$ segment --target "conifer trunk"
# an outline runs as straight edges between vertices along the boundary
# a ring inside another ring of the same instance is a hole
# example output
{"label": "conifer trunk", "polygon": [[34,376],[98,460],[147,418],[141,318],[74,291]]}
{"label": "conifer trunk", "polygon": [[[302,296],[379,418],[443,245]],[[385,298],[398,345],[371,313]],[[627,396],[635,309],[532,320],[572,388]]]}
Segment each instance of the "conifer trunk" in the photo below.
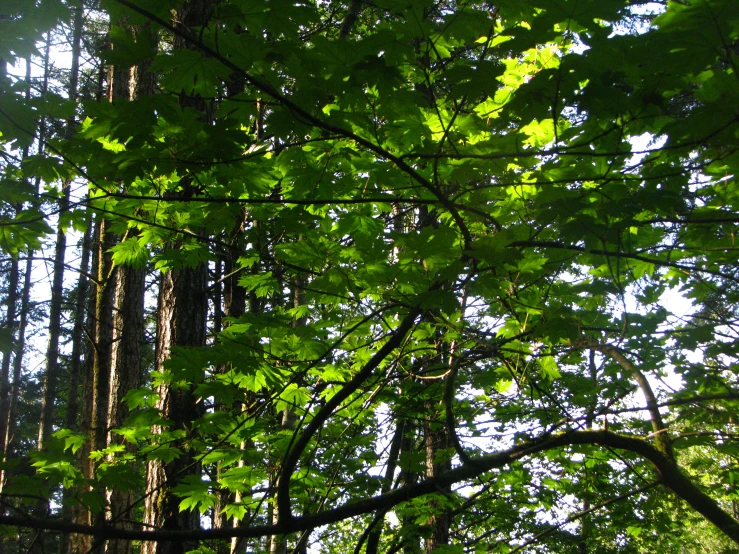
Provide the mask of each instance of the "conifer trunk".
{"label": "conifer trunk", "polygon": [[[156,367],[163,370],[163,365],[169,358],[173,346],[201,346],[205,345],[207,304],[206,290],[207,276],[205,264],[194,268],[173,269],[162,275],[159,295]],[[147,470],[147,497],[145,507],[145,522],[155,528],[169,530],[190,530],[199,528],[198,513],[189,511],[179,512],[179,499],[171,490],[187,476],[198,471],[193,452],[187,447],[187,441],[181,441],[176,445],[184,452],[175,460],[165,463],[159,460],[149,462]],[[161,410],[162,416],[172,422],[172,430],[182,430],[186,432],[185,424],[193,419],[200,408],[193,390],[189,386],[184,388],[161,385],[158,390],[160,399],[157,407]],[[148,554],[179,554],[195,547],[189,544],[160,542],[155,544],[145,543],[141,552]]]}
{"label": "conifer trunk", "polygon": [[[6,438],[9,419],[11,401],[10,396],[11,383],[10,376],[11,359],[13,352],[13,348],[8,348],[3,354],[0,372],[0,431],[1,443],[0,460],[5,460],[7,453],[7,443]],[[16,256],[10,260],[10,266],[8,280],[8,291],[6,299],[6,315],[4,326],[10,330],[10,337],[15,340],[16,334],[15,330],[18,326],[17,317],[18,288],[19,276],[19,262]],[[0,480],[0,493],[4,485]]]}
{"label": "conifer trunk", "polygon": [[[113,347],[111,359],[107,429],[119,428],[129,416],[129,411],[124,401],[126,394],[141,385],[143,366],[142,348],[145,342],[145,323],[144,304],[146,269],[120,265],[116,270],[113,314]],[[118,79],[125,79],[134,85],[114,90],[114,94],[131,94],[135,97],[153,94],[156,82],[155,75],[148,71],[152,60],[146,58],[133,72],[124,66],[118,73]],[[113,489],[107,492],[110,522],[117,527],[129,528],[127,521],[134,519],[130,512],[133,501],[133,492]],[[116,554],[127,554],[131,552],[131,541],[115,540],[106,544],[106,552]],[[123,444],[129,453],[135,453],[135,447],[118,435],[108,433],[107,444]],[[152,39],[156,38],[150,24],[133,28],[135,34],[149,33]],[[134,228],[129,231],[127,238],[136,238],[140,232]],[[152,58],[156,51],[156,40],[152,40]]]}
{"label": "conifer trunk", "polygon": [[[165,362],[170,358],[172,348],[182,346],[197,347],[205,345],[208,307],[206,263],[195,266],[169,270],[160,277],[156,355],[156,368],[161,371]],[[168,462],[153,460],[148,463],[146,479],[145,523],[157,529],[181,531],[199,528],[199,513],[179,510],[180,499],[171,491],[188,476],[199,472],[199,466],[186,438],[174,445],[183,452],[178,458]],[[169,430],[181,430],[188,434],[187,423],[197,418],[202,409],[191,385],[172,387],[163,383],[158,389],[159,399],[157,406],[164,418],[172,422]],[[212,0],[188,0],[178,9],[174,17],[174,25],[189,31],[207,24]],[[162,541],[157,543],[146,542],[142,546],[142,554],[181,554],[198,546],[190,543],[170,543]],[[201,111],[204,122],[209,119],[206,102],[202,98],[182,95],[180,105]],[[186,175],[180,179],[181,195],[192,195],[193,186],[192,177]],[[182,49],[191,46],[181,37],[175,34],[174,49]],[[181,242],[170,244],[169,249],[180,249]]]}

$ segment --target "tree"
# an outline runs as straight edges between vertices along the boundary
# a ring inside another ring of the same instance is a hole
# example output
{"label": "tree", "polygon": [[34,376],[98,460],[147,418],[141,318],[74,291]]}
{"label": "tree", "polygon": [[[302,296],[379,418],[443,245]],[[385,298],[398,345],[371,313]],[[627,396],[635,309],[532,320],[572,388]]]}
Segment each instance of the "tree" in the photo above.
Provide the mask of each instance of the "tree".
{"label": "tree", "polygon": [[[85,523],[26,516],[17,488],[3,491],[8,508],[0,524],[95,537],[89,546],[153,551],[390,552],[580,552],[699,551],[699,542],[683,520],[700,521],[715,530],[710,548],[731,551],[739,545],[736,511],[737,287],[736,223],[739,120],[739,5],[729,0],[651,3],[610,0],[298,2],[263,0],[148,2],[110,0],[101,5],[100,18],[114,22],[107,62],[117,68],[148,67],[158,82],[132,100],[82,103],[50,92],[26,99],[8,71],[0,104],[4,180],[16,193],[2,198],[0,249],[17,258],[71,221],[99,220],[98,291],[119,285],[118,304],[106,312],[111,332],[94,334],[87,362],[95,371],[93,434],[61,428],[32,460],[39,478],[93,515]],[[125,421],[107,409],[124,394],[108,383],[122,368],[106,353],[141,334],[141,286],[146,271],[157,277],[156,364],[140,388],[125,392]],[[3,61],[30,54],[38,33],[71,20],[63,9],[39,23],[30,11],[9,15],[19,31],[0,54]],[[62,206],[58,224],[52,202],[39,206],[24,183],[41,179],[49,201],[68,175],[85,181],[89,194]],[[70,104],[80,121],[73,136],[48,135],[43,156],[20,152],[39,137],[34,120],[61,121]],[[121,271],[108,288],[107,259]],[[113,500],[90,491],[132,491]],[[104,522],[106,509],[125,516]],[[120,296],[136,289],[134,306]],[[122,240],[105,242],[105,229]],[[123,288],[124,274],[138,284]]]}

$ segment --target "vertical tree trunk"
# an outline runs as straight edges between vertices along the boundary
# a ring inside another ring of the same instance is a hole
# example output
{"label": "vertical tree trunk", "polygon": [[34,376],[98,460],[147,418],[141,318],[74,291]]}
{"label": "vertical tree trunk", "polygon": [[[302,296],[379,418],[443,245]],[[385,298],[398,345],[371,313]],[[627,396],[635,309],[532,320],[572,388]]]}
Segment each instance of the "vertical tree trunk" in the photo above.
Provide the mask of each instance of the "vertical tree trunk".
{"label": "vertical tree trunk", "polygon": [[[207,266],[202,263],[198,266],[171,270],[162,275],[159,294],[156,365],[160,371],[169,358],[173,346],[204,346],[206,341],[206,325],[208,309],[207,288]],[[178,458],[166,463],[155,459],[148,464],[146,482],[145,522],[155,528],[170,530],[190,530],[199,528],[199,515],[195,512],[179,512],[179,499],[171,491],[186,477],[199,471],[198,465],[195,461],[195,454],[184,439],[176,445],[183,452]],[[188,431],[184,426],[203,410],[191,386],[181,387],[171,387],[164,384],[158,389],[159,399],[158,406],[164,418],[172,422],[172,429]],[[174,17],[174,24],[189,31],[207,24],[213,0],[189,0],[180,6]],[[181,554],[197,546],[192,544],[159,542],[142,544],[142,554]],[[180,105],[201,111],[204,122],[209,120],[206,102],[198,97],[182,96]],[[179,181],[185,194],[191,193],[192,177],[186,176]],[[174,49],[182,49],[191,46],[182,37],[175,35]],[[180,244],[175,243],[169,248],[178,248]]]}
{"label": "vertical tree trunk", "polygon": [[[64,426],[68,429],[78,430],[79,400],[79,386],[82,379],[83,364],[82,359],[85,348],[85,327],[87,296],[89,283],[88,274],[91,248],[93,220],[88,213],[87,226],[83,237],[80,264],[80,272],[76,292],[76,300],[72,341],[73,342],[69,373],[69,391]],[[70,520],[74,517],[72,505],[72,495],[69,489],[65,488],[63,492],[62,510],[64,518]],[[60,545],[69,545],[70,535],[66,532],[62,537]]]}
{"label": "vertical tree trunk", "polygon": [[[5,389],[0,392],[0,461],[2,465],[0,472],[0,495],[3,492],[7,475],[5,463],[8,459],[14,430],[14,414],[19,392],[22,363],[25,345],[25,333],[27,324],[31,285],[31,273],[33,265],[33,250],[28,250],[24,276],[24,280],[20,303],[20,312],[16,315],[18,276],[19,266],[17,260],[12,260],[11,273],[9,281],[8,310],[8,323],[14,326],[11,336],[15,342],[12,352],[8,352],[3,358],[2,377],[2,385]],[[26,99],[30,101],[31,97],[31,88],[32,60],[29,56],[26,60],[25,82],[29,85],[25,94]],[[44,66],[44,88],[48,79],[48,54],[49,50],[47,41],[47,54]],[[39,148],[43,148],[44,132],[44,123],[40,120],[39,143]],[[23,150],[23,160],[27,157],[30,149],[26,146]],[[10,373],[10,368],[11,354],[13,362],[12,379]],[[17,205],[16,212],[23,209],[23,205]],[[5,70],[5,63],[0,60],[0,65]],[[20,320],[16,325],[15,319],[19,314]],[[15,295],[15,299],[11,302],[11,295]],[[4,513],[4,508],[0,508],[0,513]],[[15,278],[13,273],[15,269]]]}
{"label": "vertical tree trunk", "polygon": [[[197,267],[171,270],[162,275],[159,296],[156,366],[160,371],[170,356],[171,348],[175,346],[204,346],[206,335],[207,299],[206,292],[207,275],[205,264]],[[184,451],[177,459],[166,463],[156,460],[150,462],[147,469],[147,497],[145,507],[145,522],[157,529],[176,530],[189,530],[199,528],[199,518],[197,513],[179,511],[179,500],[171,490],[187,476],[199,470],[194,460],[194,452],[190,451],[185,440],[176,445]],[[199,411],[197,400],[191,387],[170,387],[162,384],[158,391],[160,399],[158,406],[164,417],[172,422],[173,429],[185,430],[185,423],[193,419],[194,414]],[[155,544],[147,543],[143,545],[142,552],[148,554],[179,554],[195,547],[189,544],[160,542]]]}
{"label": "vertical tree trunk", "polygon": [[[29,252],[24,271],[24,278],[20,302],[19,320],[17,337],[13,355],[13,365],[12,378],[8,394],[7,412],[4,416],[4,434],[0,436],[2,442],[3,452],[6,458],[10,456],[13,446],[15,427],[15,418],[16,406],[20,389],[21,372],[24,357],[25,343],[25,334],[28,322],[28,312],[30,308],[30,293],[32,286],[31,276],[33,264],[33,252]],[[7,478],[7,471],[4,465],[0,474],[0,494]]]}
{"label": "vertical tree trunk", "polygon": [[[404,424],[404,432],[400,447],[401,473],[400,471],[399,487],[409,486],[416,483],[417,479],[417,473],[412,469],[414,455],[416,448],[416,441],[417,430],[415,424],[410,420],[406,420]],[[403,554],[420,554],[420,539],[417,534],[413,534],[409,537],[406,537],[403,542]],[[414,518],[403,514],[401,523],[403,528],[407,528],[413,525]]]}
{"label": "vertical tree trunk", "polygon": [[[405,432],[405,423],[402,418],[398,418],[395,431],[391,441],[385,475],[381,489],[380,494],[385,494],[391,490],[397,465],[403,439]],[[373,526],[367,537],[366,554],[377,554],[382,534],[384,521],[386,510],[381,510],[375,516],[371,524]]]}
{"label": "vertical tree trunk", "polygon": [[[43,389],[41,418],[38,436],[38,449],[43,451],[52,432],[54,413],[54,405],[57,395],[59,376],[59,340],[61,329],[61,316],[63,301],[63,281],[66,250],[66,232],[60,226],[57,232],[54,256],[54,267],[51,291],[48,333],[49,337],[46,359],[46,367],[43,379]],[[59,204],[59,213],[67,213],[69,206],[69,183],[66,183]]]}
{"label": "vertical tree trunk", "polygon": [[[144,300],[146,270],[120,266],[116,273],[114,322],[113,327],[113,346],[107,423],[109,429],[121,426],[129,415],[129,411],[123,399],[129,391],[140,386],[142,374],[142,347],[145,339]],[[133,491],[113,490],[108,491],[108,498],[111,522],[118,527],[130,527],[130,525],[119,523],[123,520],[133,519],[128,512],[133,500]],[[128,554],[131,550],[131,542],[123,540],[108,542],[107,552],[118,554]],[[108,444],[124,444],[123,438],[109,433]],[[132,444],[126,443],[125,447],[130,453],[135,450]]]}
{"label": "vertical tree trunk", "polygon": [[[246,290],[242,287],[238,285],[239,275],[236,271],[236,261],[233,251],[228,253],[224,261],[224,272],[226,276],[223,282],[223,310],[226,316],[230,318],[237,318],[245,314],[246,310]],[[245,545],[245,540],[234,537],[231,541],[229,552],[234,553],[238,552],[244,549]],[[220,498],[222,503],[226,503],[230,501],[239,502],[241,499],[239,492],[234,495],[228,495]],[[239,525],[239,519],[235,517],[231,524],[234,528]],[[238,225],[236,233],[243,233],[243,225]],[[223,521],[219,524],[223,527],[228,526],[228,521]],[[252,304],[250,309],[253,313],[257,307]],[[246,448],[246,443],[241,443],[241,449]],[[241,460],[238,465],[243,466],[243,462]],[[237,243],[242,242],[237,239]]]}
{"label": "vertical tree trunk", "polygon": [[[59,342],[61,331],[61,319],[64,296],[63,286],[66,251],[66,231],[59,221],[57,230],[54,257],[54,266],[51,291],[48,333],[48,343],[45,372],[43,378],[43,388],[39,429],[37,447],[39,451],[46,449],[52,432],[56,413],[55,402],[57,398],[60,375],[59,358]],[[77,97],[80,51],[83,17],[83,9],[80,4],[76,9],[73,24],[72,56],[68,94],[70,101],[75,102]],[[69,210],[71,181],[65,181],[62,186],[62,193],[59,203],[59,215],[64,214]],[[33,553],[44,551],[44,536],[40,531],[33,541],[29,551]],[[49,499],[39,500],[37,507],[37,515],[45,517],[49,510]],[[73,135],[76,123],[73,116],[66,122],[65,137],[69,138]]]}
{"label": "vertical tree trunk", "polygon": [[69,392],[65,422],[65,427],[71,429],[77,429],[79,410],[79,385],[81,381],[83,368],[82,359],[84,354],[85,334],[85,321],[87,298],[89,286],[88,274],[92,242],[92,218],[88,217],[87,226],[83,237],[80,264],[80,273],[76,290],[76,300],[72,340],[73,342],[70,366],[70,377]]}
{"label": "vertical tree trunk", "polygon": [[[427,401],[428,418],[425,425],[426,477],[433,478],[440,474],[451,469],[451,460],[445,451],[450,447],[448,433],[440,413],[443,408],[441,402],[433,401]],[[449,532],[451,521],[451,517],[449,513],[438,500],[432,497],[428,502],[432,506],[431,529],[431,535],[426,541],[426,551],[430,552],[449,543]],[[445,487],[439,492],[446,493],[451,492],[451,487]]]}
{"label": "vertical tree trunk", "polygon": [[[7,453],[6,449],[7,445],[5,438],[7,434],[7,428],[10,412],[10,392],[11,386],[10,375],[11,359],[14,349],[10,346],[3,354],[0,372],[0,435],[3,439],[1,445],[0,460],[5,460]],[[18,325],[16,320],[17,316],[18,287],[19,277],[19,262],[16,256],[10,260],[10,268],[8,280],[8,291],[6,301],[7,308],[4,326],[10,331],[11,338],[15,340]],[[0,482],[0,492],[4,483]]]}
{"label": "vertical tree trunk", "polygon": [[[141,385],[142,373],[142,348],[145,341],[145,325],[144,302],[146,269],[121,266],[116,269],[114,300],[113,342],[107,423],[108,429],[120,427],[128,417],[129,411],[123,399],[128,392]],[[130,68],[121,68],[112,78],[127,79],[127,86],[113,86],[112,95],[131,94],[128,84],[133,80],[133,90],[136,97],[153,94],[156,83],[155,75],[147,70],[152,62],[148,57],[134,71],[135,80],[130,78]],[[109,520],[117,527],[131,527],[125,521],[135,518],[129,513],[133,500],[133,491],[109,490],[107,494],[109,507]],[[105,551],[116,554],[130,554],[132,541],[108,541]],[[135,447],[118,436],[108,433],[108,444],[124,444],[127,451],[133,454]],[[156,38],[150,24],[132,29],[137,34],[149,33],[152,39]],[[138,229],[130,229],[129,238],[138,236]],[[156,54],[156,40],[152,40],[154,47],[150,56]]]}
{"label": "vertical tree trunk", "polygon": [[[95,450],[102,450],[107,446],[109,393],[113,343],[113,308],[115,276],[110,249],[115,244],[115,237],[110,231],[110,222],[100,217],[97,233],[98,239],[96,246],[97,270],[95,291],[94,332],[94,353],[92,371],[92,397],[91,430],[92,445]],[[94,468],[91,463],[89,470],[90,477],[94,476]],[[102,524],[103,513],[98,515],[97,523]]]}
{"label": "vertical tree trunk", "polygon": [[[86,478],[92,479],[92,465],[89,457],[92,449],[93,432],[92,428],[94,404],[94,368],[96,353],[95,339],[97,326],[96,313],[98,285],[96,282],[93,290],[94,294],[89,294],[86,302],[85,335],[88,339],[85,345],[85,355],[81,370],[81,380],[80,389],[84,392],[79,402],[79,432],[91,438],[78,451],[76,455],[78,468]],[[92,218],[90,225],[92,232],[91,245],[92,265],[89,273],[97,279],[100,272],[100,265],[101,261],[99,256],[101,235],[101,215]],[[68,545],[68,552],[78,554],[85,554],[90,551],[92,544],[91,537],[86,535],[70,534]],[[71,506],[72,522],[89,526],[92,522],[89,511],[81,504],[74,502]],[[72,496],[90,490],[86,487],[73,491]]]}
{"label": "vertical tree trunk", "polygon": [[[578,554],[587,554],[589,538],[592,532],[592,520],[591,513],[585,513],[581,520],[577,548]],[[588,512],[591,507],[591,502],[590,477],[587,465],[584,466],[584,480],[586,484],[582,501],[582,512]],[[589,375],[593,390],[596,390],[598,379],[598,369],[596,363],[595,350],[591,349],[589,352]],[[592,430],[595,419],[595,412],[597,399],[595,396],[586,409],[585,426],[586,430]]]}
{"label": "vertical tree trunk", "polygon": [[[281,416],[281,429],[287,431],[294,431],[298,418],[294,410],[286,405]],[[292,297],[290,300],[290,304],[294,309],[304,303],[304,284],[300,279],[296,279],[292,287]],[[272,535],[270,545],[270,554],[287,554],[287,535]],[[272,507],[272,523],[277,524],[280,518],[280,514],[276,500]],[[293,328],[301,327],[306,324],[306,318],[295,318],[293,321]],[[299,542],[307,541],[311,531],[305,531],[300,537],[306,537]],[[277,491],[279,487],[279,478],[275,480],[274,490]],[[296,549],[300,550],[300,543]]]}

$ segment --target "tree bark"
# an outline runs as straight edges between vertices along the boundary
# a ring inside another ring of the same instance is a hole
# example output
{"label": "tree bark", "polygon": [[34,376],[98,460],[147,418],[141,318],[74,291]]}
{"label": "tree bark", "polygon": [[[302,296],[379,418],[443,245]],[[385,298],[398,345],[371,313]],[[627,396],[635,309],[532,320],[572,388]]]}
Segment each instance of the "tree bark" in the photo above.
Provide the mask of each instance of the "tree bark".
{"label": "tree bark", "polygon": [[[92,449],[93,432],[92,427],[94,404],[94,369],[96,353],[96,345],[95,341],[97,325],[96,314],[98,283],[96,282],[86,301],[85,335],[88,339],[85,344],[85,355],[81,370],[81,379],[80,388],[84,393],[79,400],[79,432],[89,438],[76,453],[76,462],[83,476],[88,479],[92,479],[92,465],[89,457]],[[99,255],[101,235],[101,216],[97,215],[91,223],[92,234],[91,241],[91,266],[90,273],[96,280],[100,272],[100,265],[101,261]],[[92,547],[91,537],[73,533],[69,535],[68,548],[69,553],[86,554]],[[91,525],[90,513],[83,504],[76,502],[71,505],[72,521],[77,524]],[[86,484],[75,489],[70,496],[74,497],[90,490]]]}
{"label": "tree bark", "polygon": [[[80,265],[80,272],[76,292],[76,301],[72,339],[73,343],[70,365],[69,389],[67,407],[64,426],[68,429],[79,430],[79,389],[84,377],[83,373],[84,369],[83,357],[85,350],[85,327],[87,312],[89,281],[88,274],[92,244],[92,230],[94,222],[89,212],[87,226],[83,238]],[[65,488],[63,492],[62,511],[66,519],[74,520],[75,514],[73,506],[73,491]],[[68,533],[62,537],[61,543],[69,549],[71,537]]]}
{"label": "tree bark", "polygon": [[[440,423],[441,415],[439,408],[443,405],[439,402],[434,400],[427,401],[428,418],[425,423],[425,430],[426,478],[434,478],[451,469],[451,460],[447,451],[451,446],[445,424]],[[431,534],[426,541],[426,551],[430,553],[436,549],[449,544],[449,531],[451,523],[451,514],[437,498],[432,497],[429,501],[432,514],[429,523],[431,527]],[[451,487],[440,487],[439,492],[443,494],[451,493]]]}
{"label": "tree bark", "polygon": [[[207,289],[207,266],[201,263],[197,266],[170,270],[162,275],[159,290],[156,365],[157,370],[162,371],[164,362],[168,360],[173,347],[184,346],[197,347],[205,345],[208,306]],[[199,471],[194,452],[190,450],[187,438],[175,444],[183,453],[177,458],[167,463],[157,460],[150,461],[147,467],[145,508],[144,519],[147,524],[159,529],[184,531],[199,528],[198,512],[179,511],[179,499],[171,492],[184,478]],[[188,435],[187,423],[197,418],[198,413],[202,411],[202,405],[198,402],[192,385],[172,387],[165,383],[158,387],[159,398],[157,406],[163,417],[172,422],[171,429],[184,431]],[[174,16],[174,25],[188,31],[207,24],[213,0],[189,0],[180,6]],[[160,542],[142,544],[142,554],[181,554],[197,546],[196,544]],[[209,120],[207,105],[202,98],[183,95],[180,99],[181,106],[196,109],[202,113],[203,122]],[[192,177],[186,176],[180,180],[183,195],[192,194]],[[190,45],[177,34],[174,39],[174,49],[184,49]],[[179,248],[180,244],[175,242],[169,248]]]}
{"label": "tree bark", "polygon": [[[3,354],[0,372],[0,436],[2,440],[0,455],[0,460],[6,460],[7,454],[7,428],[9,421],[11,399],[10,395],[11,383],[10,376],[11,358],[14,350],[10,346]],[[4,325],[10,332],[10,337],[15,340],[18,325],[17,318],[18,287],[19,277],[19,263],[17,257],[10,259],[10,268],[8,280],[8,291],[6,299],[6,319]],[[0,493],[4,485],[0,480]]]}
{"label": "tree bark", "polygon": [[[114,296],[113,343],[107,424],[109,430],[121,426],[129,416],[129,411],[124,401],[126,394],[141,385],[143,367],[142,351],[145,340],[145,323],[144,302],[146,269],[120,265],[116,270],[115,292]],[[153,94],[156,83],[155,75],[147,70],[151,64],[151,58],[145,58],[132,73],[131,68],[123,67],[113,72],[114,81],[112,87],[113,100],[120,95],[146,96]],[[109,511],[108,518],[112,525],[131,528],[126,521],[134,519],[130,511],[134,499],[132,490],[111,489],[107,493]],[[116,554],[130,554],[132,546],[130,541],[108,541],[105,552]],[[109,433],[106,443],[124,445],[127,453],[133,454],[136,449],[133,445],[123,440],[121,436]],[[148,33],[152,39],[156,38],[150,24],[133,28],[133,32],[139,35]],[[135,238],[138,234],[138,229],[131,229],[127,238]],[[126,85],[115,85],[115,79],[126,79]],[[156,40],[152,40],[154,46],[151,52],[152,58],[156,53]]]}
{"label": "tree bark", "polygon": [[[206,335],[207,297],[205,292],[207,279],[206,267],[201,265],[197,267],[171,270],[162,275],[159,296],[159,315],[156,362],[157,369],[161,371],[174,346],[204,346]],[[166,463],[156,460],[149,462],[147,470],[147,497],[145,507],[145,523],[158,529],[169,530],[190,530],[199,528],[199,517],[197,513],[179,511],[179,500],[171,490],[187,476],[195,473],[198,469],[194,456],[184,440],[175,445],[183,451],[177,459]],[[164,417],[172,422],[172,428],[187,432],[186,425],[200,409],[191,386],[173,387],[163,384],[158,389],[159,398],[158,407]],[[179,554],[187,551],[186,545],[179,543],[144,543],[142,550],[144,554]]]}
{"label": "tree bark", "polygon": [[[140,386],[142,375],[142,349],[145,339],[144,303],[146,269],[119,267],[116,273],[113,328],[113,343],[107,424],[109,430],[122,426],[130,414],[124,399],[128,392]],[[115,526],[131,527],[122,521],[134,519],[129,513],[133,498],[133,491],[129,490],[108,489],[109,519]],[[131,541],[110,541],[106,547],[106,552],[118,554],[128,554],[131,550]],[[123,444],[128,452],[133,453],[136,447],[124,441],[122,436],[108,433],[108,444]]]}

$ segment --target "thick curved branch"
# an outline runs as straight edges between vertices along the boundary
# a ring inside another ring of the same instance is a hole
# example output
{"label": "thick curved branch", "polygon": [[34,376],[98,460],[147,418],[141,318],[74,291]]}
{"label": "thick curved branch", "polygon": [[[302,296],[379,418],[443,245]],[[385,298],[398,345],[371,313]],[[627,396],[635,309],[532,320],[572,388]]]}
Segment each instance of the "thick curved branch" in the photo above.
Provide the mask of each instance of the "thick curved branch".
{"label": "thick curved branch", "polygon": [[614,346],[606,344],[588,344],[588,347],[607,355],[615,361],[627,372],[632,376],[641,390],[644,397],[649,414],[657,446],[666,455],[672,459],[673,455],[670,438],[659,410],[659,404],[655,395],[646,377],[624,354],[620,349]]}
{"label": "thick curved branch", "polygon": [[609,431],[576,431],[572,430],[555,435],[546,435],[503,451],[476,459],[473,463],[463,465],[421,482],[394,490],[371,498],[349,503],[311,515],[282,521],[276,525],[264,525],[241,528],[185,531],[145,531],[75,524],[60,520],[10,516],[0,516],[0,524],[76,533],[112,539],[183,542],[233,537],[253,538],[304,531],[380,510],[389,510],[401,503],[428,494],[436,493],[439,488],[474,479],[491,470],[501,468],[525,457],[556,448],[574,445],[596,445],[633,452],[652,463],[662,484],[670,489],[739,545],[739,522],[723,510],[716,501],[700,489],[682,473],[678,465],[649,443],[640,438],[619,435]]}

